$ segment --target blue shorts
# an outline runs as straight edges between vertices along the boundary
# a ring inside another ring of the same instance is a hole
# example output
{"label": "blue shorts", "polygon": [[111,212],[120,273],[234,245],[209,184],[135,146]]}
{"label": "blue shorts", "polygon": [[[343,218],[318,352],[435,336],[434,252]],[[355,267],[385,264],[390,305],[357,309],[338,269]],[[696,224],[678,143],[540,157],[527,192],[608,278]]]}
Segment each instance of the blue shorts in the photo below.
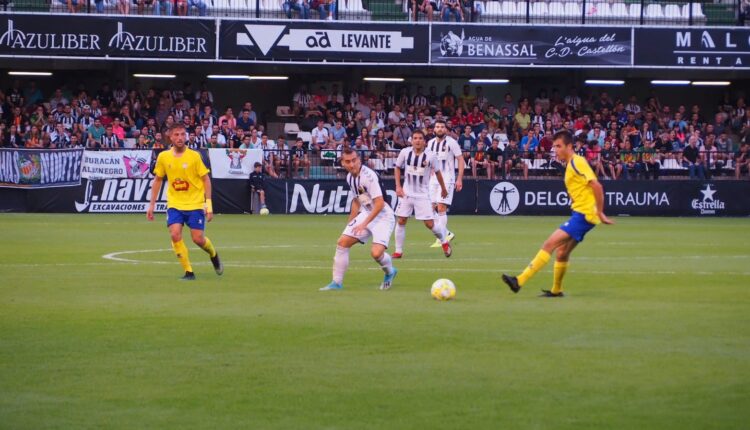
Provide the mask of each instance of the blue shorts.
{"label": "blue shorts", "polygon": [[167,213],[167,226],[174,224],[187,224],[189,228],[200,230],[205,230],[205,216],[203,210],[196,210],[184,211],[173,208],[168,208]]}
{"label": "blue shorts", "polygon": [[566,222],[560,225],[560,229],[569,234],[572,238],[578,242],[582,242],[586,234],[595,227],[595,224],[591,224],[585,219],[585,215],[581,213],[573,211],[571,218]]}

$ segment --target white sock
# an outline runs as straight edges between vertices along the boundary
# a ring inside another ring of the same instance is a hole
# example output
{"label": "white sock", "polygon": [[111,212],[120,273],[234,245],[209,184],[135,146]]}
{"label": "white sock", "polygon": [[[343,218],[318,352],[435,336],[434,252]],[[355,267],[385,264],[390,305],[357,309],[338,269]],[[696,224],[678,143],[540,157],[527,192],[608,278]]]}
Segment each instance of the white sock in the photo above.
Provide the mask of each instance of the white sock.
{"label": "white sock", "polygon": [[397,223],[395,230],[396,252],[401,254],[403,251],[403,246],[405,239],[406,233],[405,226]]}
{"label": "white sock", "polygon": [[384,252],[379,260],[375,260],[380,264],[382,270],[387,274],[391,273],[393,269],[391,256],[386,252]]}
{"label": "white sock", "polygon": [[438,212],[437,217],[439,224],[446,230],[446,234],[449,230],[447,228],[448,217],[447,216],[447,212]]}
{"label": "white sock", "polygon": [[333,271],[333,281],[339,285],[342,285],[344,275],[348,267],[349,263],[349,248],[337,246],[336,251],[334,258]]}
{"label": "white sock", "polygon": [[431,230],[435,236],[435,237],[439,239],[441,243],[446,243],[446,236],[447,236],[445,228],[437,222],[434,222]]}

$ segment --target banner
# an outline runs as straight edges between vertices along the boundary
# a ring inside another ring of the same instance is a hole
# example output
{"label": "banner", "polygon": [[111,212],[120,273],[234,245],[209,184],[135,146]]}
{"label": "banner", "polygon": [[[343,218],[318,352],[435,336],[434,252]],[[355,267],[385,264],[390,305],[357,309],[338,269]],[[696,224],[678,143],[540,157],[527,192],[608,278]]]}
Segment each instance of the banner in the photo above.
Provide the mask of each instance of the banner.
{"label": "banner", "polygon": [[65,57],[100,57],[106,59],[129,58],[155,58],[216,59],[216,21],[212,19],[180,19],[149,17],[116,17],[84,15],[65,15],[13,13],[0,15],[0,56],[15,56],[19,55]]}
{"label": "banner", "polygon": [[79,185],[81,181],[81,166],[83,149],[46,150],[0,149],[0,187],[31,188],[61,187]]}
{"label": "banner", "polygon": [[442,64],[520,65],[566,65],[627,66],[631,64],[631,27],[576,27],[534,26],[530,27],[453,24],[432,24],[430,45],[431,63]]}
{"label": "banner", "polygon": [[745,69],[750,68],[750,28],[701,28],[682,27],[678,28],[635,28],[634,47],[634,66],[660,66],[706,68],[741,68]]}
{"label": "banner", "polygon": [[364,23],[290,20],[284,21],[241,21],[223,20],[220,29],[219,59],[235,60],[302,61],[393,63],[428,63],[427,51],[428,26],[417,24]]}
{"label": "banner", "polygon": [[259,149],[251,149],[247,150],[237,149],[221,149],[215,148],[207,150],[209,155],[211,170],[211,175],[213,178],[226,179],[239,179],[248,180],[249,174],[253,171],[255,162],[262,163],[263,157],[263,150]]}
{"label": "banner", "polygon": [[82,178],[89,179],[134,178],[146,178],[150,176],[149,169],[153,154],[151,150],[131,150],[109,151],[91,151],[85,150],[83,157],[83,164],[81,172]]}
{"label": "banner", "polygon": [[[750,216],[750,183],[738,181],[720,181],[714,182],[662,180],[658,181],[603,181],[605,212],[609,215],[679,216],[719,216],[723,215],[740,216]],[[562,181],[519,180],[521,181],[480,181],[477,205],[479,214],[490,215],[566,215],[571,214],[569,197]]]}
{"label": "banner", "polygon": [[[663,216],[750,216],[750,182],[726,180],[716,181],[693,181],[685,180],[631,181],[603,181],[606,213],[610,215]],[[53,189],[0,189],[0,211],[82,213],[145,213],[151,196],[153,179],[123,179],[85,181],[84,185]],[[466,180],[462,191],[454,193],[454,202],[450,210],[451,214],[465,215],[474,214],[502,216],[529,215],[570,216],[570,202],[562,180],[512,180],[508,181]],[[266,185],[266,203],[272,214],[349,214],[352,196],[344,180],[267,180]],[[247,213],[250,209],[250,194],[247,182],[233,179],[213,179],[212,183],[215,213]],[[397,202],[392,179],[384,181],[386,202],[395,208]],[[165,186],[157,200],[157,211],[166,211]]]}

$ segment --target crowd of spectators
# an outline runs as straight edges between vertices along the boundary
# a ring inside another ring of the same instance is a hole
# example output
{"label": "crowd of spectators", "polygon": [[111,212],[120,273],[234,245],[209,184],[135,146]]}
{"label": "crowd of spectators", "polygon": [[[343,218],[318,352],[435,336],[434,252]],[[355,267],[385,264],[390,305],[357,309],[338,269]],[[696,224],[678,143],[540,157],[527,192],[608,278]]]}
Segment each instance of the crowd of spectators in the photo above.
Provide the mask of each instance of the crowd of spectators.
{"label": "crowd of spectators", "polygon": [[556,89],[539,91],[535,98],[523,97],[517,100],[508,92],[501,100],[491,101],[484,94],[482,87],[465,85],[457,96],[449,85],[440,95],[435,87],[417,87],[387,85],[380,95],[372,92],[368,83],[346,92],[333,83],[330,90],[321,85],[313,94],[304,85],[293,95],[292,110],[301,130],[309,131],[309,139],[267,134],[250,100],[238,106],[220,106],[204,81],[196,88],[185,82],[180,89],[142,89],[137,80],[129,90],[120,82],[105,84],[91,93],[84,85],[72,90],[62,86],[46,97],[33,81],[16,81],[4,92],[0,92],[0,143],[7,148],[85,148],[95,150],[118,149],[128,143],[138,149],[161,149],[167,146],[165,132],[174,122],[186,125],[190,148],[264,149],[264,172],[272,177],[298,174],[309,175],[311,165],[335,161],[345,146],[354,147],[371,167],[387,173],[393,166],[398,151],[409,145],[413,131],[419,129],[432,139],[434,122],[444,120],[451,136],[460,144],[468,168],[475,177],[499,178],[514,175],[528,177],[530,171],[553,174],[563,167],[554,159],[551,136],[564,128],[576,136],[576,151],[587,158],[602,179],[658,178],[662,170],[686,169],[691,179],[733,173],[738,177],[747,172],[750,161],[750,114],[743,97],[726,94],[711,114],[705,114],[698,105],[664,105],[655,93],[640,99],[635,94],[623,99],[613,98],[606,92],[580,94],[572,87],[563,95]]}
{"label": "crowd of spectators", "polygon": [[360,150],[363,159],[379,170],[387,170],[399,150],[409,145],[412,131],[419,129],[432,139],[434,121],[445,121],[450,133],[464,151],[464,157],[474,176],[507,177],[514,171],[527,178],[530,168],[544,170],[562,167],[555,161],[551,137],[555,132],[566,129],[576,136],[576,151],[587,158],[597,173],[604,179],[658,178],[661,170],[686,168],[691,179],[727,173],[733,168],[737,177],[747,172],[750,138],[750,114],[743,96],[732,97],[727,92],[712,113],[704,113],[698,104],[672,106],[663,104],[655,93],[642,99],[634,95],[621,99],[612,97],[605,91],[580,94],[576,88],[570,88],[565,95],[556,89],[539,91],[535,98],[523,97],[517,100],[508,92],[502,100],[491,101],[484,94],[482,87],[464,86],[457,96],[449,85],[440,95],[435,87],[416,86],[414,93],[409,93],[410,87],[387,85],[381,94],[374,94],[367,83],[345,94],[335,85],[329,90],[322,86],[312,93],[303,85],[293,97],[293,112],[300,118],[300,128],[311,132],[311,150],[318,153],[339,152],[345,145]]}

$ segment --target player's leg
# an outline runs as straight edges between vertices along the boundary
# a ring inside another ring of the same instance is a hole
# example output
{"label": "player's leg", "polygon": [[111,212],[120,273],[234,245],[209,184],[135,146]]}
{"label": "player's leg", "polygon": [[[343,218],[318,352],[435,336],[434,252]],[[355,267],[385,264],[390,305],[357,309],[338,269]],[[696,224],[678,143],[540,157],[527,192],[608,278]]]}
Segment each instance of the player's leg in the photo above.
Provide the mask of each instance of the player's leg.
{"label": "player's leg", "polygon": [[189,260],[189,255],[188,250],[182,238],[182,231],[185,220],[182,212],[176,209],[169,208],[167,212],[167,223],[170,235],[173,250],[185,273],[183,279],[188,280],[194,279],[193,269]]}
{"label": "player's leg", "polygon": [[[349,264],[349,252],[351,247],[360,242],[358,238],[344,234],[342,234],[338,240],[334,257],[334,261],[332,271],[332,282],[319,290],[322,291],[339,290],[343,288],[343,280]],[[351,227],[357,224],[353,224],[347,227],[347,231],[351,231]],[[355,218],[352,222],[356,222]]]}
{"label": "player's leg", "polygon": [[430,218],[431,214],[424,208],[423,210],[416,213],[416,218],[423,221],[425,225],[433,234],[440,243],[446,257],[450,257],[452,254],[452,250],[448,238],[448,234],[444,227],[435,220]]}
{"label": "player's leg", "polygon": [[261,209],[262,208],[266,207],[265,200],[265,192],[262,188],[261,190],[258,190],[259,197],[261,205]]}
{"label": "player's leg", "polygon": [[216,250],[211,240],[204,234],[205,224],[205,216],[203,210],[195,210],[193,211],[189,211],[189,217],[187,223],[191,230],[191,237],[194,243],[206,252],[209,256],[216,273],[219,275],[223,274],[223,265]]}
{"label": "player's leg", "polygon": [[561,229],[556,229],[543,244],[541,248],[529,264],[520,275],[514,277],[503,274],[502,277],[503,281],[510,287],[513,292],[518,292],[522,286],[528,282],[531,278],[549,262],[552,252],[566,242],[571,236],[566,232]]}
{"label": "player's leg", "polygon": [[570,255],[579,242],[571,237],[556,249],[555,256],[556,257],[553,270],[553,284],[552,289],[548,291],[544,291],[544,296],[555,297],[563,295],[562,282],[568,267],[568,263]]}
{"label": "player's leg", "polygon": [[390,238],[394,228],[394,219],[390,217],[375,220],[370,224],[369,229],[372,235],[373,241],[371,249],[371,256],[380,266],[384,273],[384,279],[380,286],[380,290],[387,290],[391,288],[394,279],[399,271],[393,266],[391,257],[386,251]]}
{"label": "player's leg", "polygon": [[414,212],[414,207],[412,199],[408,197],[403,197],[399,199],[395,212],[397,218],[397,222],[395,228],[395,234],[396,248],[392,258],[401,258],[403,254],[403,250],[406,234],[406,226],[408,219]]}

